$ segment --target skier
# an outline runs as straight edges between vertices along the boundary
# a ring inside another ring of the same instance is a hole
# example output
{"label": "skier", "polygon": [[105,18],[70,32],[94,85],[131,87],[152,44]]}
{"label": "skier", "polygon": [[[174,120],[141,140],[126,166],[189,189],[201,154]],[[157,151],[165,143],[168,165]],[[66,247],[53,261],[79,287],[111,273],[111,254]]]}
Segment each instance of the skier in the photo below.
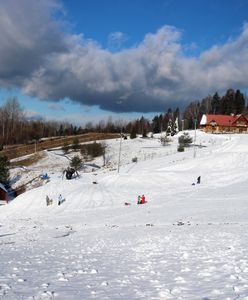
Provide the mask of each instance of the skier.
{"label": "skier", "polygon": [[200,175],[197,179],[197,184],[200,184],[201,178],[201,177]]}
{"label": "skier", "polygon": [[141,204],[141,196],[139,194],[138,197],[137,204]]}

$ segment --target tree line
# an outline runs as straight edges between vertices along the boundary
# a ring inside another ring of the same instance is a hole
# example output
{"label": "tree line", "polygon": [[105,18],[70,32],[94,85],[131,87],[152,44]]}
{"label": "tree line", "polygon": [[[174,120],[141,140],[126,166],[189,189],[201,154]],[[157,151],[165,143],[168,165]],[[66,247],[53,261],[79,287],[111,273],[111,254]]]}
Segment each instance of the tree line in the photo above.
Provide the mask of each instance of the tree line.
{"label": "tree line", "polygon": [[201,100],[193,101],[181,112],[179,108],[174,109],[168,108],[166,112],[156,115],[150,120],[142,116],[135,120],[129,122],[117,121],[113,121],[111,117],[106,121],[101,120],[96,124],[89,122],[83,127],[74,125],[67,122],[50,121],[46,121],[42,119],[36,120],[27,118],[17,98],[11,98],[6,101],[0,109],[0,146],[18,144],[29,143],[40,138],[49,137],[64,136],[81,134],[91,132],[114,133],[128,133],[132,138],[139,134],[146,138],[148,132],[158,133],[164,131],[169,135],[173,135],[177,131],[182,129],[193,129],[195,125],[198,127],[203,114],[224,114],[228,115],[233,114],[248,113],[245,95],[238,90],[228,89],[224,95],[220,96],[217,92],[213,95],[209,95]]}
{"label": "tree line", "polygon": [[132,136],[133,132],[146,136],[146,133],[150,131],[154,133],[164,132],[165,131],[168,135],[172,135],[176,133],[176,131],[184,129],[191,129],[198,128],[203,114],[216,114],[229,115],[233,114],[235,115],[243,113],[243,114],[248,115],[248,111],[247,100],[246,96],[238,90],[228,89],[224,95],[220,96],[217,92],[212,95],[209,95],[201,100],[192,101],[185,108],[182,113],[178,107],[174,111],[170,108],[164,113],[157,115],[150,122],[142,117],[141,119],[132,122],[128,124],[127,130]]}
{"label": "tree line", "polygon": [[194,120],[196,120],[198,126],[200,121],[203,114],[213,114],[230,115],[232,114],[237,115],[242,113],[246,115],[248,114],[247,100],[245,95],[238,90],[228,89],[224,95],[220,96],[217,92],[204,98],[200,101],[194,101],[189,104],[186,108],[183,114],[183,118],[186,122],[185,126],[190,129],[194,128]]}

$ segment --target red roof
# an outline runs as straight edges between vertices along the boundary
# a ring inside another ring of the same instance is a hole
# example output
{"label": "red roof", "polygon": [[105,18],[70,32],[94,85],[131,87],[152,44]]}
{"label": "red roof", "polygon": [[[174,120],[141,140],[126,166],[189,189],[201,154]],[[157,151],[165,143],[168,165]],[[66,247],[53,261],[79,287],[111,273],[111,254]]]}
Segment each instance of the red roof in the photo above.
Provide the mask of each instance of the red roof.
{"label": "red roof", "polygon": [[218,115],[206,114],[206,125],[211,124],[209,123],[214,122],[218,125],[227,126],[236,126],[236,124],[235,124],[238,119],[242,117],[246,122],[248,125],[248,121],[247,118],[243,115],[229,116],[231,115]]}

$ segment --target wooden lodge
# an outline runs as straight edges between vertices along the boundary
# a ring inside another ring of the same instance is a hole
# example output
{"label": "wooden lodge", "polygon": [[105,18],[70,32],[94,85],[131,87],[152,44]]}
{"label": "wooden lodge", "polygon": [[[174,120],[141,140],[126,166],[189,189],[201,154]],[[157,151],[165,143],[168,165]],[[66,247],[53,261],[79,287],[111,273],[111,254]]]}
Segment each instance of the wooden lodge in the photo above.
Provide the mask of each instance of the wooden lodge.
{"label": "wooden lodge", "polygon": [[200,122],[200,126],[203,131],[213,133],[248,133],[248,119],[243,114],[237,115],[220,115],[204,114]]}

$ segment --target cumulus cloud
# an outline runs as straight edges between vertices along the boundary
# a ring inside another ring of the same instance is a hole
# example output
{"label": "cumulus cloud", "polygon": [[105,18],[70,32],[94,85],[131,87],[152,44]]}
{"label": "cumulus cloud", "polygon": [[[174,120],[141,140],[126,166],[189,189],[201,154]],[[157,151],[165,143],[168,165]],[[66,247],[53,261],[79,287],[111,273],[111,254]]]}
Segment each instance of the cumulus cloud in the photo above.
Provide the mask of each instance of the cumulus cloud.
{"label": "cumulus cloud", "polygon": [[[154,33],[148,33],[140,44],[114,53],[107,49],[103,49],[96,41],[84,39],[83,35],[76,35],[64,33],[60,25],[53,17],[53,12],[61,9],[55,0],[45,0],[37,2],[30,0],[15,1],[11,0],[3,0],[0,5],[0,35],[4,37],[4,42],[0,44],[0,55],[5,58],[0,60],[0,85],[4,87],[9,86],[18,86],[27,94],[51,101],[58,101],[65,98],[69,98],[73,101],[90,106],[96,105],[105,110],[116,112],[151,112],[164,110],[168,106],[175,107],[217,91],[223,91],[228,88],[247,88],[248,70],[248,26],[245,24],[239,37],[229,41],[224,45],[214,46],[197,57],[188,57],[184,55],[184,46],[181,42],[181,31],[171,26],[164,26]],[[121,33],[114,33],[111,38],[118,40],[123,38]]]}
{"label": "cumulus cloud", "polygon": [[121,32],[113,32],[109,34],[108,39],[108,49],[109,49],[113,52],[115,52],[121,49],[124,43],[128,40],[128,36],[125,33]]}

